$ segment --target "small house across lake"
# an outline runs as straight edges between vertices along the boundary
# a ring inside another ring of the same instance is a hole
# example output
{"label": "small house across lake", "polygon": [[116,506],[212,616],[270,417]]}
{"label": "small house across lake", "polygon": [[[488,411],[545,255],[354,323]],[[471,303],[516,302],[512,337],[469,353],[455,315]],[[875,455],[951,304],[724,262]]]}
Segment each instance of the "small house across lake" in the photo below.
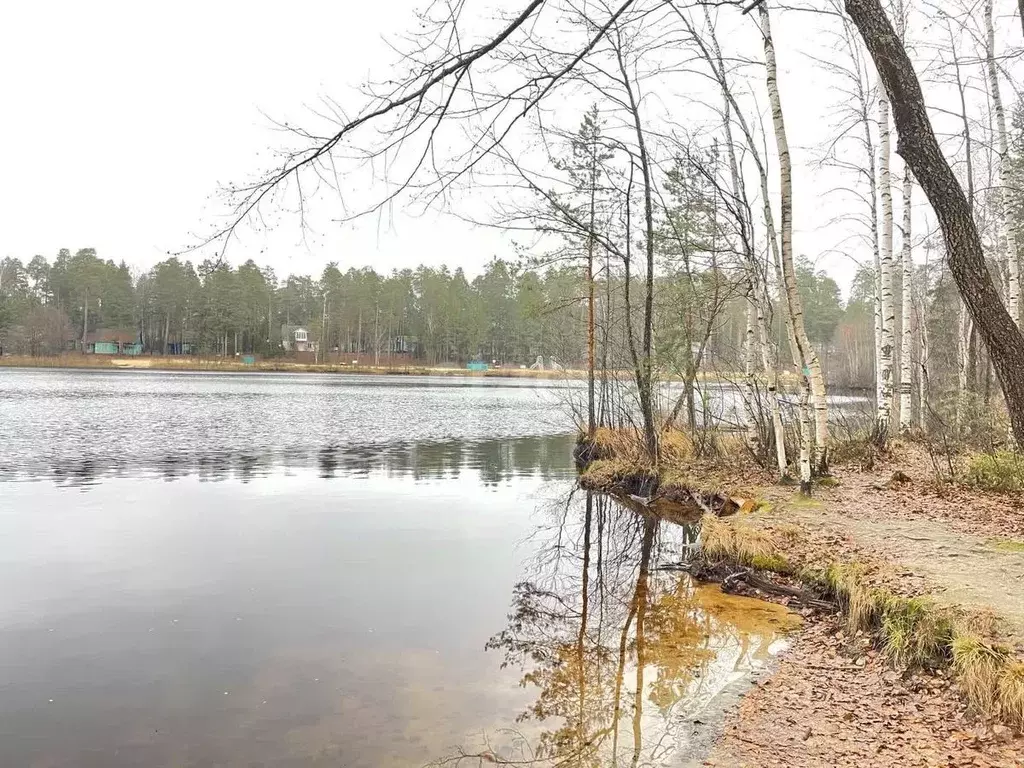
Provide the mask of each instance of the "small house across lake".
{"label": "small house across lake", "polygon": [[128,355],[133,356],[142,354],[142,346],[139,331],[130,329],[98,329],[86,335],[83,345],[83,350],[86,354],[109,355]]}

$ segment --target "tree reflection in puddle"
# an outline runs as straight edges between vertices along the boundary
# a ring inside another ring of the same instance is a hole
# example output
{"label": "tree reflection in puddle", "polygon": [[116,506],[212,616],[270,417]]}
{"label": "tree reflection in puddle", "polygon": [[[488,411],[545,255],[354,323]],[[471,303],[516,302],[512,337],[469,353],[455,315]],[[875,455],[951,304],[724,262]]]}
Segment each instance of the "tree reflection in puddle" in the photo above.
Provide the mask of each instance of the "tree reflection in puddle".
{"label": "tree reflection in puddle", "polygon": [[783,636],[799,624],[799,618],[774,604],[723,594],[716,585],[698,585],[688,575],[656,570],[659,561],[673,559],[692,537],[692,530],[631,511],[605,496],[579,491],[551,509],[551,524],[542,531],[548,542],[540,547],[529,579],[516,585],[508,626],[489,640],[488,648],[504,653],[503,664],[522,668],[521,686],[537,690],[536,700],[518,717],[515,730],[491,736],[485,750],[472,752],[467,748],[442,763],[467,765],[506,762],[567,766],[661,766],[675,763],[688,752],[695,719],[716,708],[716,697],[730,683],[764,664],[784,644]]}

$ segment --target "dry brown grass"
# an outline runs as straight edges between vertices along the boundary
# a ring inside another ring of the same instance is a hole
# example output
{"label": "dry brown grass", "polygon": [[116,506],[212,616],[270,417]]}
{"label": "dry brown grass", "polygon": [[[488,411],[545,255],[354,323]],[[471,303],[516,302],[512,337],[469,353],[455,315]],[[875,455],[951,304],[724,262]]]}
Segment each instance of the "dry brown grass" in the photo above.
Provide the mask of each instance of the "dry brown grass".
{"label": "dry brown grass", "polygon": [[671,430],[663,431],[660,437],[660,443],[662,462],[668,465],[680,465],[692,459],[694,454],[693,442],[687,434],[679,430]]}
{"label": "dry brown grass", "polygon": [[954,671],[957,673],[959,683],[971,706],[978,712],[985,714],[996,712],[999,707],[999,683],[1009,659],[1008,651],[992,644],[973,632],[957,630],[951,644]]}
{"label": "dry brown grass", "polygon": [[764,567],[771,564],[782,565],[782,561],[776,544],[771,535],[762,530],[736,522],[726,522],[712,515],[705,515],[701,520],[701,550],[705,558],[711,561],[727,561],[757,567]]}
{"label": "dry brown grass", "polygon": [[999,680],[998,689],[999,702],[1004,720],[1021,732],[1024,732],[1024,662],[1017,661],[1010,663],[1005,667]]}
{"label": "dry brown grass", "polygon": [[848,631],[852,634],[858,631],[868,631],[876,625],[877,615],[875,598],[871,590],[863,582],[863,567],[857,564],[848,564],[834,563],[827,568],[820,579],[810,578],[823,581],[825,585],[839,601],[842,610],[845,616]]}
{"label": "dry brown grass", "polygon": [[838,598],[845,614],[849,632],[868,631],[877,635],[882,650],[898,667],[939,667],[951,663],[956,679],[972,709],[982,717],[999,717],[1019,730],[1024,731],[1024,663],[1014,660],[1010,650],[988,639],[992,631],[992,617],[968,615],[937,605],[925,597],[905,598],[880,589],[871,589],[863,582],[863,569],[857,564],[835,565],[826,570],[823,581]]}
{"label": "dry brown grass", "polygon": [[584,486],[592,490],[610,492],[616,491],[619,484],[628,478],[653,476],[650,470],[640,467],[635,463],[618,458],[597,459],[586,466],[581,475]]}
{"label": "dry brown grass", "polygon": [[[645,448],[642,432],[631,428],[614,428],[601,427],[596,430],[593,440],[595,458],[620,460],[641,468],[648,468],[652,465]],[[693,457],[693,445],[688,436],[680,430],[673,429],[662,432],[659,436],[661,463],[665,465],[680,465]]]}

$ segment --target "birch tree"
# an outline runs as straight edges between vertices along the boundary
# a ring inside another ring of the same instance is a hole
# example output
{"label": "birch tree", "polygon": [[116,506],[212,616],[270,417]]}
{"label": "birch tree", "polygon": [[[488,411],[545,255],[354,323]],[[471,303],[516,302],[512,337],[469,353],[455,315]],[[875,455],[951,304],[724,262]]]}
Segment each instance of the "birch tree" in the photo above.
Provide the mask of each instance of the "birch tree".
{"label": "birch tree", "polygon": [[770,200],[766,167],[748,123],[731,89],[720,45],[706,5],[703,16],[707,25],[707,41],[697,33],[689,19],[676,9],[700,54],[708,65],[719,87],[723,101],[723,117],[730,176],[738,209],[743,220],[739,228],[747,268],[753,288],[752,297],[756,304],[758,345],[760,349],[762,369],[765,377],[775,446],[776,467],[780,477],[786,477],[788,470],[781,406],[781,393],[778,386],[778,367],[771,354],[770,341],[772,337],[768,315],[769,302],[766,274],[755,255],[753,227],[745,184],[738,160],[732,129],[733,115],[741,130],[758,173],[762,198],[764,221],[769,248],[778,263],[778,242]]}
{"label": "birch tree", "polygon": [[893,406],[893,379],[894,313],[892,289],[893,236],[894,230],[891,173],[891,138],[889,114],[889,101],[884,86],[879,86],[878,115],[880,141],[879,162],[879,188],[882,218],[878,280],[880,323],[877,354],[878,398],[876,420],[876,439],[883,445],[888,436]]}
{"label": "birch tree", "polygon": [[930,354],[927,315],[927,305],[929,274],[930,241],[925,240],[925,260],[922,275],[922,279],[918,281],[915,294],[915,310],[917,317],[920,347],[919,352],[919,386],[918,390],[919,404],[919,428],[922,433],[926,433],[928,426],[927,413],[929,405],[929,358]]}
{"label": "birch tree", "polygon": [[902,435],[910,431],[913,422],[912,407],[912,363],[913,341],[912,315],[913,295],[912,281],[913,267],[911,243],[912,226],[912,174],[909,168],[904,168],[902,192],[903,222],[901,238],[902,288],[902,322],[899,430]]}
{"label": "birch tree", "polygon": [[[764,44],[767,89],[770,103],[780,171],[780,266],[784,282],[782,288],[792,331],[792,340],[795,346],[794,355],[802,365],[805,387],[802,397],[802,410],[806,411],[812,391],[815,420],[815,463],[819,471],[827,470],[827,409],[824,384],[819,362],[807,336],[793,260],[793,198],[791,158],[778,84],[777,66],[768,10],[763,1],[758,7]],[[809,424],[806,414],[802,414],[800,466],[801,491],[810,493],[811,473],[809,450]]]}
{"label": "birch tree", "polygon": [[998,170],[999,182],[994,192],[999,218],[999,246],[1007,261],[1007,304],[1010,315],[1016,325],[1021,326],[1019,260],[1016,243],[1016,226],[1011,191],[1012,187],[1006,121],[996,61],[993,16],[993,0],[984,0],[984,19],[986,35],[985,58],[991,102],[994,115],[998,155]]}
{"label": "birch tree", "polygon": [[871,55],[887,93],[894,99],[894,118],[900,138],[898,151],[907,163],[935,211],[945,241],[948,262],[958,289],[985,343],[1005,397],[1015,438],[1018,444],[1024,443],[1024,336],[1003,304],[985,260],[981,240],[963,189],[941,151],[927,112],[919,81],[911,61],[878,0],[845,0],[845,8],[857,26]]}

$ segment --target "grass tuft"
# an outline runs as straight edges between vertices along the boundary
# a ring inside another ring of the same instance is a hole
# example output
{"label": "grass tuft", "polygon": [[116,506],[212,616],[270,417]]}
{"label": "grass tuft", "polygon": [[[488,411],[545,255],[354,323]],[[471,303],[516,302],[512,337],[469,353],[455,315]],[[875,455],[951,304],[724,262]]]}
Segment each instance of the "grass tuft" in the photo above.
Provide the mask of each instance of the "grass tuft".
{"label": "grass tuft", "polygon": [[662,463],[668,465],[681,464],[691,459],[694,454],[694,447],[690,437],[680,430],[672,429],[661,432],[660,447]]}
{"label": "grass tuft", "polygon": [[975,633],[967,631],[962,633],[958,631],[954,634],[951,644],[953,667],[969,703],[976,712],[987,715],[996,711],[999,698],[999,682],[1010,655],[1006,650],[989,643]]}
{"label": "grass tuft", "polygon": [[839,600],[840,607],[846,618],[847,629],[852,634],[858,631],[868,631],[875,627],[877,615],[876,597],[874,592],[863,584],[863,567],[858,564],[847,564],[833,563],[823,573],[816,577],[811,574],[810,579],[820,582],[833,595]]}
{"label": "grass tuft", "polygon": [[836,442],[829,450],[829,456],[833,465],[837,466],[846,465],[853,465],[865,469],[872,469],[879,456],[879,450],[873,439],[869,435]]}
{"label": "grass tuft", "polygon": [[769,570],[777,570],[769,564],[785,564],[772,537],[767,533],[747,525],[727,523],[712,515],[705,515],[701,520],[701,546],[704,557],[711,561],[728,561]]}
{"label": "grass tuft", "polygon": [[785,557],[778,553],[767,555],[756,555],[751,558],[750,565],[755,568],[762,570],[778,573],[791,573],[793,569]]}
{"label": "grass tuft", "polygon": [[[650,460],[647,454],[642,433],[638,429],[601,427],[596,430],[591,441],[582,433],[577,440],[581,443],[588,442],[590,459],[601,460],[609,460],[613,459],[626,462],[636,467],[646,467],[650,465]],[[670,429],[662,432],[659,436],[661,463],[666,465],[681,464],[693,457],[693,444],[687,435],[680,430]]]}
{"label": "grass tuft", "polygon": [[891,595],[879,597],[880,606],[882,646],[883,652],[892,659],[895,664],[910,667],[918,666],[935,668],[944,665],[948,659],[953,632],[953,622],[949,612],[938,608],[928,599],[919,597],[907,598]]}
{"label": "grass tuft", "polygon": [[1003,492],[1015,492],[1024,491],[1024,454],[1008,451],[1002,451],[994,453],[979,454],[970,458],[964,480],[969,484],[984,490]]}
{"label": "grass tuft", "polygon": [[1018,730],[1024,732],[1024,662],[1017,661],[1006,665],[998,683],[998,694],[1000,707],[1003,717],[1007,722]]}

